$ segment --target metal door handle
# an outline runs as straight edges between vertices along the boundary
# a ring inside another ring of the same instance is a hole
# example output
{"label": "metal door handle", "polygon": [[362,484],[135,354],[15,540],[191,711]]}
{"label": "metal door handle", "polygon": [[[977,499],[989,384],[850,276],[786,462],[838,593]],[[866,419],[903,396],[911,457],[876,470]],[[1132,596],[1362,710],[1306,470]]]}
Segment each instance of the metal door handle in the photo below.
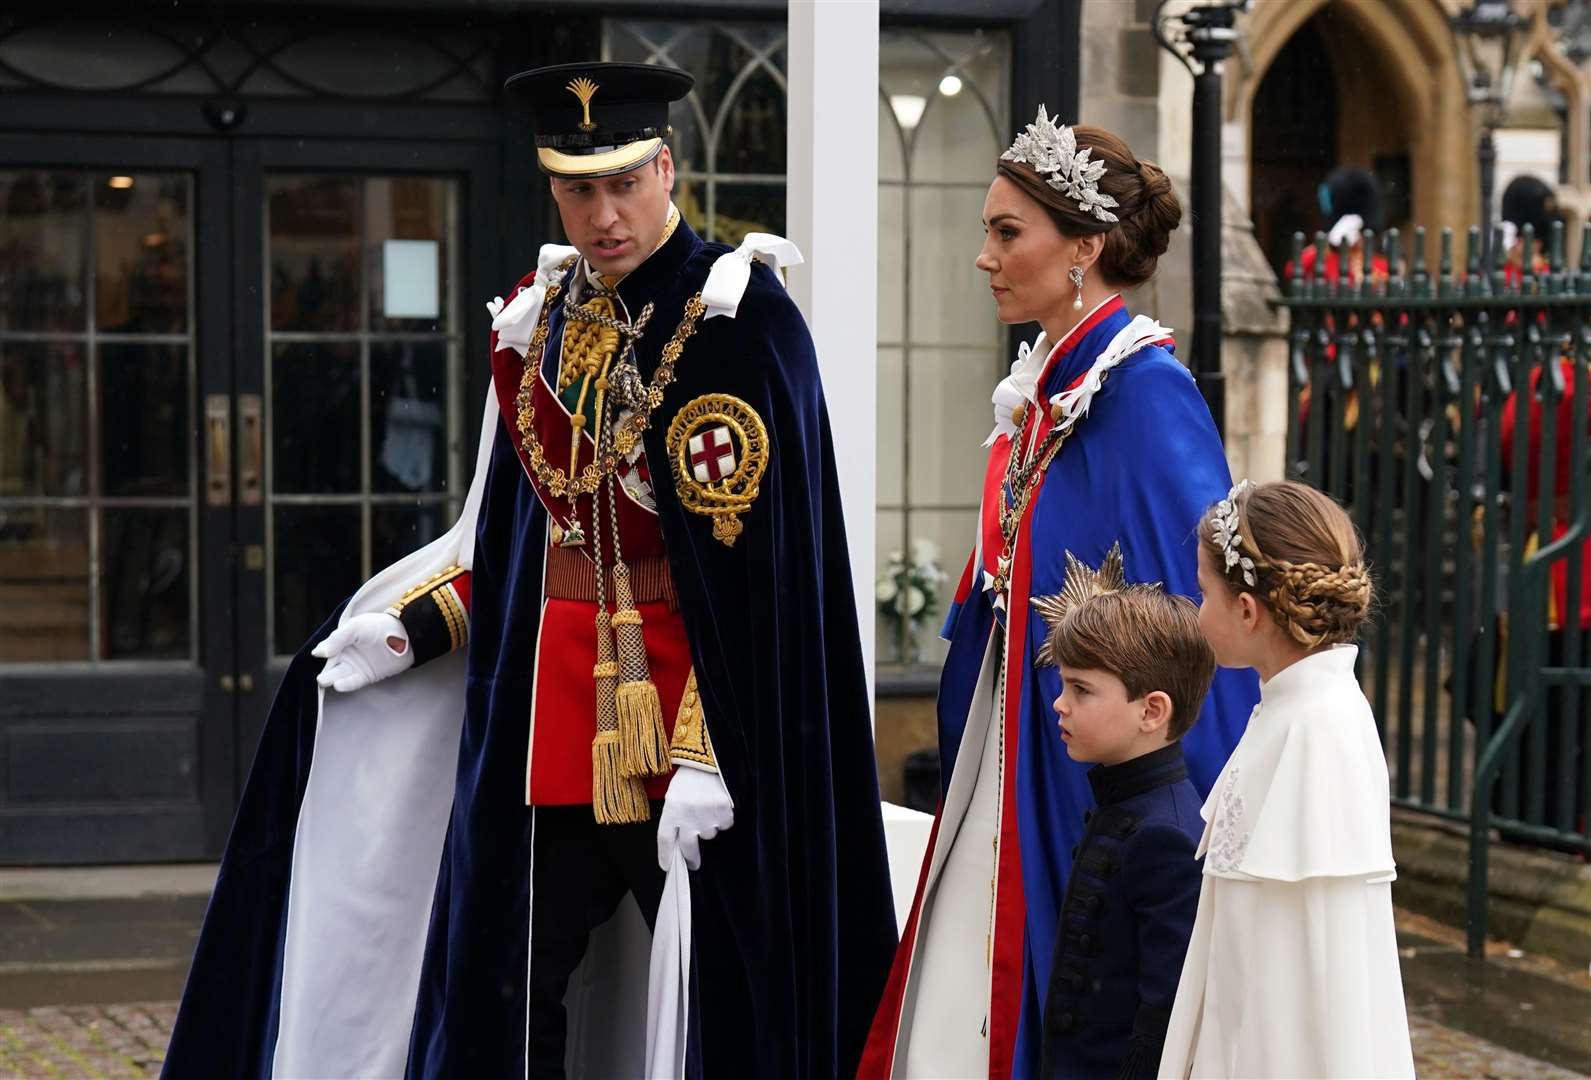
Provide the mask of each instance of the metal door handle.
{"label": "metal door handle", "polygon": [[228,506],[231,501],[231,465],[230,398],[223,394],[212,394],[205,397],[205,414],[207,473],[207,503],[211,506]]}
{"label": "metal door handle", "polygon": [[239,395],[238,402],[240,430],[239,447],[240,458],[239,471],[239,500],[242,505],[249,506],[261,505],[262,499],[262,468],[263,446],[262,397],[257,394]]}

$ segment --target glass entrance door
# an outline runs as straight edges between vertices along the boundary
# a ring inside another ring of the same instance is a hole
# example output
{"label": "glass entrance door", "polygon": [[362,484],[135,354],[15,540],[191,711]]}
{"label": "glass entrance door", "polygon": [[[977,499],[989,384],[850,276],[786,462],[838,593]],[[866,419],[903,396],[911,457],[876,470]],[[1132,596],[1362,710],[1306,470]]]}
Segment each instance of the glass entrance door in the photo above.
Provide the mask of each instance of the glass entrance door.
{"label": "glass entrance door", "polygon": [[488,372],[464,357],[484,354],[487,315],[461,298],[503,289],[490,272],[495,152],[479,143],[439,148],[405,144],[0,136],[0,680],[0,865],[187,860],[219,855],[276,685],[289,657],[368,575],[449,528],[463,499]]}
{"label": "glass entrance door", "polygon": [[272,173],[266,176],[263,202],[269,289],[265,336],[267,456],[266,540],[268,648],[272,657],[290,657],[347,595],[374,572],[447,530],[459,510],[462,487],[462,356],[458,288],[460,182],[455,178],[418,175]]}
{"label": "glass entrance door", "polygon": [[[234,793],[235,727],[224,688],[208,674],[231,674],[234,664],[224,579],[211,574],[225,559],[230,505],[206,502],[206,443],[197,410],[208,394],[228,406],[224,354],[214,346],[228,335],[224,292],[211,287],[222,266],[216,200],[225,185],[225,158],[193,141],[100,142],[0,141],[0,665],[0,862],[44,863],[198,857],[218,843]],[[217,414],[209,446],[230,456],[230,413]]]}

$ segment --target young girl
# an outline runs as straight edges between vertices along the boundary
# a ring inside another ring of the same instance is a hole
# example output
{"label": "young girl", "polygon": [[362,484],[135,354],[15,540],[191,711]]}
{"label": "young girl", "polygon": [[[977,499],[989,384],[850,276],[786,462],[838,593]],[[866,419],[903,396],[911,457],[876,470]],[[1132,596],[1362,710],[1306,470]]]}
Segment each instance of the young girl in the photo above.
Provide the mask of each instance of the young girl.
{"label": "young girl", "polygon": [[1204,806],[1204,887],[1159,1066],[1161,1077],[1413,1077],[1413,1065],[1401,984],[1390,892],[1393,877],[1387,771],[1370,707],[1354,676],[1355,634],[1371,603],[1371,585],[1354,528],[1344,511],[1325,494],[1293,482],[1253,486],[1244,481],[1204,515],[1199,528],[1200,623],[1222,667],[1254,667],[1262,680],[1260,703]]}

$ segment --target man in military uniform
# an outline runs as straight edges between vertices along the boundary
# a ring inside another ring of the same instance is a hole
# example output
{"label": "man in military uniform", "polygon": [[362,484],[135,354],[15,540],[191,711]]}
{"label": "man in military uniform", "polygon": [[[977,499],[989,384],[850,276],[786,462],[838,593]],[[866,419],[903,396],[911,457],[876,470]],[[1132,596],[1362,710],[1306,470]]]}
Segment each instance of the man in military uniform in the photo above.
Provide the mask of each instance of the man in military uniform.
{"label": "man in military uniform", "polygon": [[[201,941],[167,1064],[168,1075],[363,1074],[397,1070],[417,1076],[555,1076],[597,1068],[575,1043],[563,1008],[603,974],[570,977],[628,895],[651,926],[671,867],[688,880],[688,1073],[709,1075],[828,1076],[852,1073],[894,948],[894,926],[865,687],[831,439],[810,334],[769,262],[797,257],[788,241],[755,233],[736,251],[702,241],[675,210],[667,109],[692,87],[687,73],[647,65],[577,64],[528,71],[509,80],[509,95],[527,111],[571,248],[550,245],[510,296],[492,302],[492,387],[474,484],[455,530],[369,581],[323,631],[290,670],[268,725]],[[635,1039],[615,992],[598,1002],[603,1041]],[[658,1027],[656,952],[648,1017]],[[239,1003],[238,965],[250,972]]]}

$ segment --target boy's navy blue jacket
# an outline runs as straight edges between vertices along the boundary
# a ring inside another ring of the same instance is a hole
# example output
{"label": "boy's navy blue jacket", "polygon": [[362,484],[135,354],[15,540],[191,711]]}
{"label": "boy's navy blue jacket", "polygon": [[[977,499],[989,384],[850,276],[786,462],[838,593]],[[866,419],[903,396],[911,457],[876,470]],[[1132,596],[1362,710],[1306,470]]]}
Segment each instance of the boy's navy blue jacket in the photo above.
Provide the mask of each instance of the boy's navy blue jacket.
{"label": "boy's navy blue jacket", "polygon": [[1199,795],[1190,782],[1179,741],[1116,766],[1097,766],[1087,774],[1097,806],[1084,815],[1085,833],[1074,853],[1073,868],[1061,912],[1045,1007],[1043,1042],[1044,1078],[1154,1077],[1197,908],[1202,866],[1194,856],[1204,828]]}

